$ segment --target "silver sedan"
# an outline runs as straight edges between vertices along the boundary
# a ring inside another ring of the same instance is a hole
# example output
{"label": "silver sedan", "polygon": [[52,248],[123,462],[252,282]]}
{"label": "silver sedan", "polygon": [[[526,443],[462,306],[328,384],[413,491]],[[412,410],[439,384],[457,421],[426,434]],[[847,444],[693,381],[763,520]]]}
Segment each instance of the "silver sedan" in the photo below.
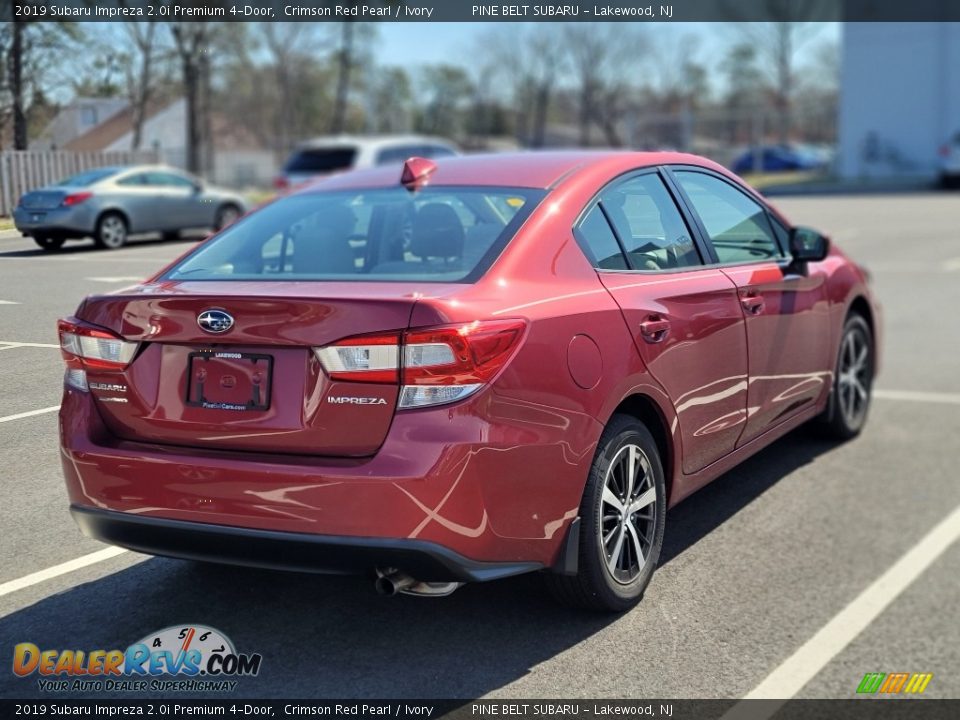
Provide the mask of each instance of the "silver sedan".
{"label": "silver sedan", "polygon": [[99,247],[111,249],[122,247],[131,234],[160,232],[166,237],[176,237],[180,231],[191,229],[219,229],[233,222],[246,210],[246,204],[241,195],[206,185],[195,177],[166,166],[116,166],[84,171],[53,185],[26,193],[20,199],[13,213],[15,225],[22,234],[29,236],[44,250],[59,250],[66,240],[92,237]]}

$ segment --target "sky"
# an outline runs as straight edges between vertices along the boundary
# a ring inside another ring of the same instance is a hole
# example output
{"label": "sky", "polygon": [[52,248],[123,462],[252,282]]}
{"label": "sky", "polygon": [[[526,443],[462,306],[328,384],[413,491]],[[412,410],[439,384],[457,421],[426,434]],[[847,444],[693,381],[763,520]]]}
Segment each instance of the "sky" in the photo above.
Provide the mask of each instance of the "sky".
{"label": "sky", "polygon": [[[468,63],[477,37],[489,32],[489,28],[503,27],[502,23],[382,23],[379,33],[378,59],[382,64],[408,66],[443,62]],[[696,60],[709,66],[711,57],[721,52],[726,46],[740,40],[737,29],[730,23],[659,23],[656,32],[668,38],[678,38],[691,33],[700,36],[702,43]],[[814,41],[799,50],[799,59],[802,63],[804,50],[825,40],[840,40],[841,28],[839,23],[822,23],[822,28]]]}

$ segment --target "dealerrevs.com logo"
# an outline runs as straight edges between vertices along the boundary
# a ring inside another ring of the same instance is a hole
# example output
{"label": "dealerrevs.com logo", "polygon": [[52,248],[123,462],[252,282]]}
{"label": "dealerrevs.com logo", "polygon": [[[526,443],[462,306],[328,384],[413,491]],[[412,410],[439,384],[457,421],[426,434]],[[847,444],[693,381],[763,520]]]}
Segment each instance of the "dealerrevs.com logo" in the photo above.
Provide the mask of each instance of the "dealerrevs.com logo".
{"label": "dealerrevs.com logo", "polygon": [[216,629],[200,625],[172,626],[151,634],[121,650],[42,649],[33,643],[23,642],[14,646],[13,673],[21,677],[36,677],[40,691],[50,692],[96,692],[100,691],[121,692],[173,691],[226,692],[235,690],[238,683],[237,677],[258,675],[263,657],[257,653],[238,653],[229,637]]}

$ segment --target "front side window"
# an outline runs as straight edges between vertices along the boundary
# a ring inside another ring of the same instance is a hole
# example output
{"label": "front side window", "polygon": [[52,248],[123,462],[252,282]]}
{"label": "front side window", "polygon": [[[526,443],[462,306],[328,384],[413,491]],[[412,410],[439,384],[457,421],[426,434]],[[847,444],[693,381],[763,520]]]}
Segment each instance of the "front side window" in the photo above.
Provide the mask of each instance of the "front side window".
{"label": "front side window", "polygon": [[600,197],[603,208],[615,229],[634,269],[658,271],[675,269],[701,265],[701,259],[679,210],[659,176],[651,172],[625,180],[605,189]]}
{"label": "front side window", "polygon": [[700,172],[681,170],[674,170],[674,175],[688,197],[705,228],[710,241],[721,264],[752,262],[781,258],[782,253],[773,233],[765,209],[757,202],[725,181]]}
{"label": "front side window", "polygon": [[279,280],[406,280],[460,282],[484,272],[545,194],[542,190],[489,187],[463,188],[429,187],[415,193],[398,187],[292,195],[276,201],[234,224],[175,266],[165,277],[174,280],[274,279]]}

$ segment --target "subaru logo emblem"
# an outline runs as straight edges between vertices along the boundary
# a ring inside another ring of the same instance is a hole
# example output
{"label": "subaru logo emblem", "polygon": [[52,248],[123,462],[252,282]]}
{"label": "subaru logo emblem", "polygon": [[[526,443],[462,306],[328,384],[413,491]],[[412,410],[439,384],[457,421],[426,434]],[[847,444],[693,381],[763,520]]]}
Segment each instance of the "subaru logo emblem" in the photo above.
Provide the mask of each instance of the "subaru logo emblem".
{"label": "subaru logo emblem", "polygon": [[225,311],[217,309],[210,309],[203,312],[198,316],[197,321],[200,328],[206,332],[218,334],[228,331],[234,324],[234,319],[230,314]]}

